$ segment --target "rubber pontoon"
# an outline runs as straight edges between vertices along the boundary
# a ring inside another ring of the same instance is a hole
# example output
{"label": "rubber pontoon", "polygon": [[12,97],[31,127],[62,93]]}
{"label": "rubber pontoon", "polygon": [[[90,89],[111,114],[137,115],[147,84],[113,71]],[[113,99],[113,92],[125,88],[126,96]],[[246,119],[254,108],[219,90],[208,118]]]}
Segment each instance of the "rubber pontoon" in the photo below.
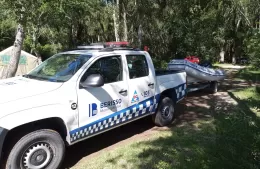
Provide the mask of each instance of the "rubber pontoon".
{"label": "rubber pontoon", "polygon": [[224,80],[226,76],[225,72],[223,70],[217,69],[216,70],[198,65],[198,64],[193,63],[186,60],[173,59],[168,65],[168,69],[171,70],[184,70],[187,74],[187,79],[188,83],[200,82],[205,81],[217,81]]}

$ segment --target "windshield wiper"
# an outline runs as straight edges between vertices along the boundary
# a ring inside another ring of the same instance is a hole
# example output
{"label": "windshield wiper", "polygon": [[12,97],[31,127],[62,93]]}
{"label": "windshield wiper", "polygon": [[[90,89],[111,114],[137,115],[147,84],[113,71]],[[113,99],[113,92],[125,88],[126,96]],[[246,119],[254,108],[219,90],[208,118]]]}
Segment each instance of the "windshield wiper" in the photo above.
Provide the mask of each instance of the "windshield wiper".
{"label": "windshield wiper", "polygon": [[55,82],[65,82],[62,80],[60,80],[48,78],[41,77],[33,75],[25,74],[27,75],[23,75],[23,77],[31,79],[35,79],[44,81]]}
{"label": "windshield wiper", "polygon": [[54,79],[48,79],[48,81],[53,82],[64,82],[66,81]]}
{"label": "windshield wiper", "polygon": [[27,74],[25,75],[23,75],[23,77],[31,79],[35,79],[39,80],[48,81],[48,79],[41,77]]}

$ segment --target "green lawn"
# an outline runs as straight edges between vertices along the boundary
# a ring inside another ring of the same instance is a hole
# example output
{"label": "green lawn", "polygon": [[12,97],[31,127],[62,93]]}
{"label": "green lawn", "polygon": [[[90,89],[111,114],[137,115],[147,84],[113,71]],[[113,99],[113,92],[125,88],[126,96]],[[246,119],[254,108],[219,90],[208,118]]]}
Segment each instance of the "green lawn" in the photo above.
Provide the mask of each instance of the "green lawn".
{"label": "green lawn", "polygon": [[260,88],[258,87],[251,87],[246,89],[233,92],[238,99],[242,100],[241,104],[242,103],[249,107],[249,109],[255,113],[256,115],[260,117]]}
{"label": "green lawn", "polygon": [[240,79],[250,81],[254,83],[257,82],[259,83],[260,81],[260,70],[253,69],[249,67],[248,68],[240,70],[235,77],[236,79]]}
{"label": "green lawn", "polygon": [[250,88],[229,92],[229,95],[239,104],[231,106],[233,108],[212,110],[214,108],[207,109],[200,107],[193,108],[193,111],[201,111],[201,113],[208,113],[210,109],[211,117],[180,125],[175,125],[163,131],[159,131],[150,137],[142,139],[138,141],[129,143],[109,151],[105,151],[99,155],[88,160],[82,160],[72,169],[83,169],[87,168],[100,169],[183,169],[260,169],[260,118],[259,114],[260,102],[260,91],[254,87]]}

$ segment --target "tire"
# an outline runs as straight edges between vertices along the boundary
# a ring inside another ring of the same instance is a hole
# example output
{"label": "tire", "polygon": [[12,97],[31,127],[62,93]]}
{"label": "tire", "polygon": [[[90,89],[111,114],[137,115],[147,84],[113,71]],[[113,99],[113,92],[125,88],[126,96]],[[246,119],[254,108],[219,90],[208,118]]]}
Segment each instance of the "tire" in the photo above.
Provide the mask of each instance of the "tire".
{"label": "tire", "polygon": [[10,153],[8,157],[6,165],[6,169],[58,169],[60,166],[63,160],[65,152],[65,146],[64,142],[59,133],[55,131],[51,130],[47,130],[43,129],[45,130],[40,130],[32,132],[28,134],[23,137],[15,144]]}
{"label": "tire", "polygon": [[163,97],[160,102],[156,113],[153,116],[153,121],[156,125],[161,127],[166,126],[172,123],[173,120],[175,115],[175,104],[172,100],[171,98],[167,97]]}
{"label": "tire", "polygon": [[213,81],[212,83],[211,81],[209,88],[209,92],[213,94],[218,92],[218,82],[217,81]]}

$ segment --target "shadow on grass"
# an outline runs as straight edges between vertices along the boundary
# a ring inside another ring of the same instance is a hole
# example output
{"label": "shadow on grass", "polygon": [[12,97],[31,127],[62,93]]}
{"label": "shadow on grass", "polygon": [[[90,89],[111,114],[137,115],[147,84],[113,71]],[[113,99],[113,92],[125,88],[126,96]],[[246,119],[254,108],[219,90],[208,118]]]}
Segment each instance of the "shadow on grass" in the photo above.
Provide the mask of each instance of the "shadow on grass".
{"label": "shadow on grass", "polygon": [[[249,78],[253,78],[251,76],[255,77],[253,79],[255,80],[248,80],[246,77],[245,79],[246,75],[242,75],[245,76],[245,77],[241,78],[237,78],[240,77],[241,77],[240,72],[245,70],[243,68],[242,70],[236,71],[232,70],[229,74],[228,77],[219,83],[220,87],[219,91],[221,91],[225,92],[229,90],[231,90],[244,89],[253,86],[257,85],[256,84],[256,82],[260,83],[260,74],[258,75],[259,74],[254,75],[250,74]],[[237,79],[232,79],[235,78]]]}
{"label": "shadow on grass", "polygon": [[[196,126],[191,123],[187,125],[173,127],[169,128],[171,135],[167,137],[163,137],[153,141],[136,144],[136,148],[145,146],[150,148],[143,149],[143,152],[138,154],[136,158],[143,162],[136,167],[141,169],[146,168],[152,169],[156,168],[173,169],[171,168],[204,169],[260,169],[260,120],[249,108],[246,101],[237,99],[232,93],[229,93],[231,97],[237,101],[239,106],[234,106],[234,110],[232,112],[220,110],[217,109],[212,115],[215,120],[211,123],[206,122]],[[210,109],[215,108],[213,104],[209,103],[211,106],[209,109],[201,106],[196,105],[197,109],[196,111],[206,112]]]}

